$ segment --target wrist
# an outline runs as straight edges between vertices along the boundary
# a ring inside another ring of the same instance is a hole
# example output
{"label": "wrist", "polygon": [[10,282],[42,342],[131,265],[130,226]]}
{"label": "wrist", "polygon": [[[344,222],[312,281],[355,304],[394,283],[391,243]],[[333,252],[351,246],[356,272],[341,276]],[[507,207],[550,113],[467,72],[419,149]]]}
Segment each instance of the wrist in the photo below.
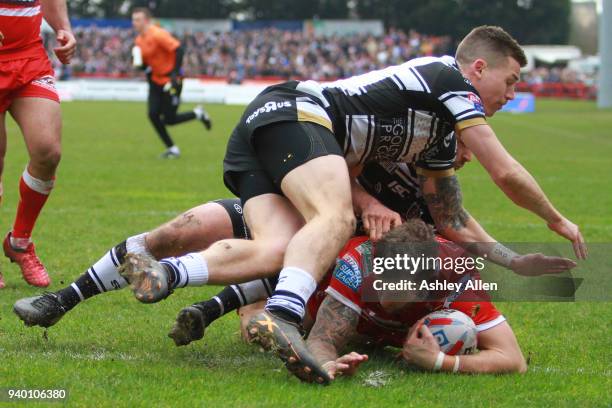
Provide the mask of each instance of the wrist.
{"label": "wrist", "polygon": [[444,363],[444,362],[446,355],[446,354],[441,351],[439,351],[436,357],[436,359],[432,368],[433,371],[440,371]]}

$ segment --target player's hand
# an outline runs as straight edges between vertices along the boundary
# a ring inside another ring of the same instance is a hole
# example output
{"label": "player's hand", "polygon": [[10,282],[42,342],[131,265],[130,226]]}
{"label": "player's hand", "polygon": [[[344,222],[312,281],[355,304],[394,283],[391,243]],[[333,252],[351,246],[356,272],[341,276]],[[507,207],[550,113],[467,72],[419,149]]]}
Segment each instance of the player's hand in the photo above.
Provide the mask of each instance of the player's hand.
{"label": "player's hand", "polygon": [[368,360],[368,356],[364,354],[360,354],[355,352],[351,352],[338,358],[334,361],[330,361],[324,364],[323,367],[328,373],[333,381],[336,376],[343,375],[350,376],[354,375],[357,371],[360,364]]}
{"label": "player's hand", "polygon": [[361,210],[361,216],[364,228],[369,235],[370,239],[375,242],[379,240],[383,235],[391,229],[402,224],[401,216],[397,212],[393,211],[386,207],[377,200],[370,200],[366,206]]}
{"label": "player's hand", "polygon": [[569,271],[577,265],[573,260],[567,258],[546,256],[540,253],[530,254],[517,256],[512,259],[510,263],[509,268],[519,275],[526,276],[537,276],[547,274],[555,274]]}
{"label": "player's hand", "polygon": [[432,370],[440,350],[438,343],[427,326],[423,323],[424,319],[419,319],[411,328],[402,348],[401,355],[407,362],[428,370]]}
{"label": "player's hand", "polygon": [[165,84],[163,89],[164,91],[169,93],[172,95],[176,95],[178,91],[178,89],[181,84],[181,78],[175,75],[171,75],[170,80]]}
{"label": "player's hand", "polygon": [[555,232],[561,236],[571,241],[576,255],[578,259],[586,259],[588,253],[586,245],[578,226],[567,219],[563,217],[561,221],[554,223],[549,223],[548,226],[551,230]]}
{"label": "player's hand", "polygon": [[59,45],[58,47],[54,48],[54,52],[62,64],[69,64],[76,50],[76,40],[72,32],[65,30],[58,30],[56,37],[57,42]]}

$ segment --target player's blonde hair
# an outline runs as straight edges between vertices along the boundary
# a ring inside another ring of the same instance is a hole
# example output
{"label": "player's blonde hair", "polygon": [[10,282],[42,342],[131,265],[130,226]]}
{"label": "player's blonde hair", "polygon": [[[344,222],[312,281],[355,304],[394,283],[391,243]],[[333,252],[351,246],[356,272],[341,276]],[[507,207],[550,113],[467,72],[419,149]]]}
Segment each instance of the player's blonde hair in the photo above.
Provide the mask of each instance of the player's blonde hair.
{"label": "player's blonde hair", "polygon": [[475,27],[470,33],[465,36],[458,46],[456,53],[456,59],[460,65],[468,65],[480,57],[492,66],[497,66],[504,61],[506,57],[511,57],[518,62],[521,67],[527,65],[527,60],[523,50],[515,39],[503,29],[497,26],[485,26]]}

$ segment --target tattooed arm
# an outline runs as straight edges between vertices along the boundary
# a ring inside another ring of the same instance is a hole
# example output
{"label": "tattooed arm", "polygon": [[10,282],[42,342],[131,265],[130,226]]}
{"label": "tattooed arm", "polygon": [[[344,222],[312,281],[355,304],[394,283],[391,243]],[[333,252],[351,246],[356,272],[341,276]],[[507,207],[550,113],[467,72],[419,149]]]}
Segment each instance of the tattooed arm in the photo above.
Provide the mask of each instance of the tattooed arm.
{"label": "tattooed arm", "polygon": [[307,340],[307,346],[314,356],[329,373],[332,378],[339,373],[353,374],[360,363],[367,360],[367,355],[361,355],[354,352],[338,357],[347,344],[356,334],[356,330],[360,314],[329,296],[326,296],[322,303],[316,316],[316,320]]}
{"label": "tattooed arm", "polygon": [[438,232],[448,239],[464,246],[473,254],[486,257],[490,261],[511,269],[520,275],[538,275],[546,273],[559,273],[571,269],[577,265],[567,258],[549,257],[539,254],[520,255],[499,243],[495,241],[465,209],[462,202],[462,194],[458,180],[453,170],[435,172],[419,169],[419,182],[423,196],[437,228]]}

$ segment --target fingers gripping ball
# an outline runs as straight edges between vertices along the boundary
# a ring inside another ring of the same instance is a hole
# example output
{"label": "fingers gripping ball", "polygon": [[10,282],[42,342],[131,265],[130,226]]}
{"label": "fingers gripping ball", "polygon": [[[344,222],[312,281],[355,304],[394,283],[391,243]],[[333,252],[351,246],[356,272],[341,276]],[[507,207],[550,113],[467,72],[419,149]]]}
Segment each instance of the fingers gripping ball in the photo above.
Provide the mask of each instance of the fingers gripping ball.
{"label": "fingers gripping ball", "polygon": [[424,323],[430,330],[432,334],[437,341],[442,352],[449,355],[455,355],[470,354],[476,349],[477,343],[477,332],[475,324],[469,316],[457,310],[451,309],[445,309],[430,313],[425,318]]}

